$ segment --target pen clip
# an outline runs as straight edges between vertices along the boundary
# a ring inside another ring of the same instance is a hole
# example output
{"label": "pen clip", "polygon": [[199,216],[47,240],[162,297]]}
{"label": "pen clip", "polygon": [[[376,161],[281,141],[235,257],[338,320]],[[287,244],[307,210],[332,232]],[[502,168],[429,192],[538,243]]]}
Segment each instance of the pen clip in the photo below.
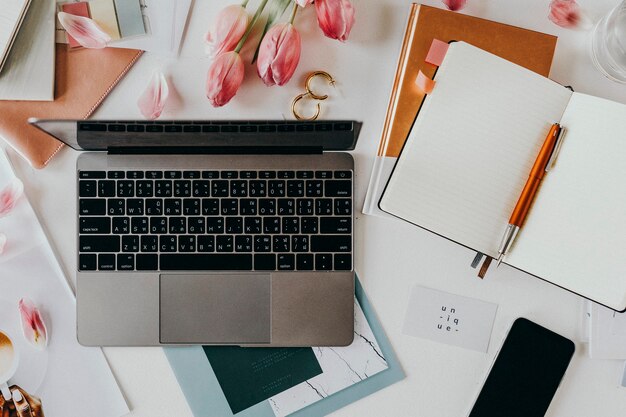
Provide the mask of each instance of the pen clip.
{"label": "pen clip", "polygon": [[557,139],[550,158],[547,163],[545,171],[548,172],[555,166],[556,160],[561,149],[562,144],[565,132],[565,127],[561,126],[558,134]]}

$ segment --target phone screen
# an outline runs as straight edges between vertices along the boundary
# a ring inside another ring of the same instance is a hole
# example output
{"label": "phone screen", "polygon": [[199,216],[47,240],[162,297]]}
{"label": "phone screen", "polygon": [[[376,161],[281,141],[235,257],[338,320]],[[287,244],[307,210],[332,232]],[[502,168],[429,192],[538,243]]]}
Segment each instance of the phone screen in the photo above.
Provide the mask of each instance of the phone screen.
{"label": "phone screen", "polygon": [[526,319],[520,317],[514,323],[496,359],[470,414],[470,417],[540,417],[544,416],[574,353],[575,346],[572,341]]}

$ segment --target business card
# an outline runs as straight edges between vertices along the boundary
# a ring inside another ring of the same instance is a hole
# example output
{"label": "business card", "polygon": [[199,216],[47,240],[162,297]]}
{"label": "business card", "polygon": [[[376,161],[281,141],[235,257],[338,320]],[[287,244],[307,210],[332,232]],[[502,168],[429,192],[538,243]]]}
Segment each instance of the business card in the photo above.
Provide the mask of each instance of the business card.
{"label": "business card", "polygon": [[442,343],[483,352],[487,352],[497,308],[497,304],[416,285],[413,289],[410,297],[403,328],[403,334],[423,338]]}

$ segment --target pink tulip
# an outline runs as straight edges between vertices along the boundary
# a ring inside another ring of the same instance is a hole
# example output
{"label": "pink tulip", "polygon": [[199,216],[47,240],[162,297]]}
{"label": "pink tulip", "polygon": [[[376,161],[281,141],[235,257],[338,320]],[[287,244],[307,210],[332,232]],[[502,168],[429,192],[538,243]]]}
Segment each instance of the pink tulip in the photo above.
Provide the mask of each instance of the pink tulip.
{"label": "pink tulip", "polygon": [[281,86],[288,82],[294,74],[299,62],[301,50],[301,41],[300,34],[291,23],[276,24],[267,32],[260,45],[257,66],[258,75],[268,87],[276,84]]}
{"label": "pink tulip", "polygon": [[577,4],[575,0],[553,0],[550,4],[550,12],[548,17],[551,21],[559,26],[567,28],[573,28],[579,25],[582,17],[579,5]]}
{"label": "pink tulip", "polygon": [[345,42],[346,41],[355,22],[355,11],[353,6],[349,0],[315,0],[315,4],[318,21],[319,26],[327,37]]}
{"label": "pink tulip", "polygon": [[23,192],[23,185],[21,181],[14,179],[11,183],[2,190],[0,190],[0,217],[7,215],[17,204]]}
{"label": "pink tulip", "polygon": [[228,103],[234,97],[242,83],[244,78],[244,64],[238,52],[231,51],[219,55],[211,65],[207,74],[206,93],[208,99],[214,107],[220,107]]}
{"label": "pink tulip", "polygon": [[60,23],[69,35],[75,39],[80,45],[86,48],[100,49],[106,47],[111,40],[111,37],[98,26],[94,20],[86,17],[73,15],[63,12],[58,12],[58,18]]}
{"label": "pink tulip", "polygon": [[166,104],[169,93],[169,89],[167,81],[163,73],[159,71],[154,73],[146,89],[140,97],[138,101],[138,106],[142,114],[149,120],[155,120],[160,116]]}
{"label": "pink tulip", "polygon": [[27,341],[40,350],[44,350],[47,345],[48,340],[47,329],[39,311],[33,302],[24,298],[19,301],[18,307],[21,316],[22,330]]}
{"label": "pink tulip", "polygon": [[467,0],[442,0],[443,2],[449,10],[454,11],[458,11],[464,8],[466,4]]}
{"label": "pink tulip", "polygon": [[7,238],[5,234],[1,233],[0,234],[0,256],[3,253],[6,246]]}
{"label": "pink tulip", "polygon": [[233,51],[244,34],[247,28],[249,21],[249,17],[244,7],[240,5],[230,5],[221,10],[217,16],[213,32],[209,31],[206,35],[206,40],[209,45],[209,52],[212,57],[216,57],[225,52]]}

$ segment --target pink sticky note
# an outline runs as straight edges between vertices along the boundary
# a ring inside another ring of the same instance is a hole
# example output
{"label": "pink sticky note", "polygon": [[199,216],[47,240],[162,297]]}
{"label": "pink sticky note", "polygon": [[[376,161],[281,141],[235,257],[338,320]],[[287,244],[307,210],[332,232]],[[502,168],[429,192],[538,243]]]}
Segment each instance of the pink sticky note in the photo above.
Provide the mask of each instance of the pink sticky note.
{"label": "pink sticky note", "polygon": [[[73,15],[85,17],[90,18],[88,2],[77,2],[75,3],[66,3],[61,6],[63,12]],[[75,39],[68,34],[68,41],[70,48],[75,48],[81,46]]]}
{"label": "pink sticky note", "polygon": [[447,52],[449,45],[448,43],[442,41],[437,39],[433,39],[431,46],[426,57],[425,62],[429,63],[436,66],[440,66]]}
{"label": "pink sticky note", "polygon": [[423,91],[426,94],[430,94],[433,90],[435,85],[435,81],[426,76],[421,70],[420,70],[416,78],[415,82],[419,89]]}

